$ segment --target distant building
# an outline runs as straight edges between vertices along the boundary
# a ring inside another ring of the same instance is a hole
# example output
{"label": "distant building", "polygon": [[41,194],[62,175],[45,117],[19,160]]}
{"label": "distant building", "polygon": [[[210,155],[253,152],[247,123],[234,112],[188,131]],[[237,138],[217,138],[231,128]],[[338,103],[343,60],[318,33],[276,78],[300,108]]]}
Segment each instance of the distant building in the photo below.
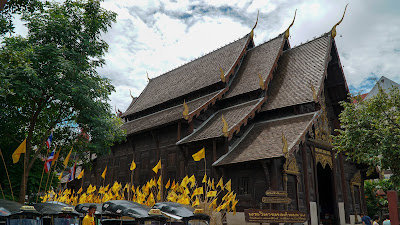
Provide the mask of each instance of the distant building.
{"label": "distant building", "polygon": [[365,98],[366,100],[369,99],[374,96],[378,94],[379,90],[379,86],[380,87],[386,92],[388,92],[391,88],[395,87],[400,88],[400,85],[397,83],[384,76],[382,76],[376,83],[369,93],[367,93],[367,95]]}

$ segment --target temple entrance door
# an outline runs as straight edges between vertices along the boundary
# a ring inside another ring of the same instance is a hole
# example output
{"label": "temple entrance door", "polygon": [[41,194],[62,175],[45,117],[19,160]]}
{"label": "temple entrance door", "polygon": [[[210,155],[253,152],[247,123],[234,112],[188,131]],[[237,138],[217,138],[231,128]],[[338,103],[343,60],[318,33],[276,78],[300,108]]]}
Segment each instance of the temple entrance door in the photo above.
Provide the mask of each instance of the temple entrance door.
{"label": "temple entrance door", "polygon": [[334,195],[335,195],[333,185],[332,172],[331,168],[327,164],[324,169],[319,162],[317,165],[318,192],[319,202],[318,210],[319,214],[319,218],[322,224],[327,225],[333,225],[337,224],[335,212]]}

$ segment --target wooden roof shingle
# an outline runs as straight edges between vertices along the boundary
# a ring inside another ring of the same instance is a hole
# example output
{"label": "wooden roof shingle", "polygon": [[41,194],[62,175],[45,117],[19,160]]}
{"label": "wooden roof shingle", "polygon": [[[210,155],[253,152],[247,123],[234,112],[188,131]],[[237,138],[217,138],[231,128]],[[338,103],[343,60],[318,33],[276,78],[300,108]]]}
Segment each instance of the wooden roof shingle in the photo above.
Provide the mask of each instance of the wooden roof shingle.
{"label": "wooden roof shingle", "polygon": [[266,111],[284,107],[306,103],[313,101],[313,93],[311,87],[311,83],[317,92],[322,84],[325,77],[331,45],[331,39],[330,32],[324,35],[311,41],[291,49],[284,52],[280,58],[277,69],[267,91],[268,99],[260,111]]}
{"label": "wooden roof shingle", "polygon": [[258,74],[260,74],[266,83],[272,78],[272,74],[277,64],[278,59],[281,54],[286,40],[282,34],[277,37],[254,48],[248,51],[237,74],[230,87],[230,89],[224,98],[229,98],[245,93],[260,89],[259,80]]}
{"label": "wooden roof shingle", "polygon": [[255,123],[250,129],[242,138],[235,143],[230,151],[226,154],[220,157],[212,166],[218,166],[256,160],[279,157],[283,156],[282,150],[283,146],[282,139],[282,131],[288,141],[289,150],[297,144],[307,132],[319,114],[318,112],[311,113],[283,118],[270,121]]}
{"label": "wooden roof shingle", "polygon": [[206,55],[175,69],[157,77],[150,79],[149,83],[129,110],[127,110],[122,116],[127,116],[144,110],[165,102],[193,92],[214,84],[220,82],[220,67],[225,71],[225,75],[229,78],[230,72],[234,70],[234,65],[240,60],[240,56],[245,52],[251,37],[247,34],[246,36]]}
{"label": "wooden roof shingle", "polygon": [[191,134],[176,143],[181,144],[187,143],[219,137],[223,136],[222,129],[223,125],[221,119],[223,114],[228,126],[228,131],[231,137],[234,132],[239,132],[241,125],[246,125],[249,118],[253,118],[257,110],[260,110],[261,106],[265,101],[265,98],[262,98],[254,100],[248,102],[231,107],[223,109],[217,112],[206,121],[196,130]]}

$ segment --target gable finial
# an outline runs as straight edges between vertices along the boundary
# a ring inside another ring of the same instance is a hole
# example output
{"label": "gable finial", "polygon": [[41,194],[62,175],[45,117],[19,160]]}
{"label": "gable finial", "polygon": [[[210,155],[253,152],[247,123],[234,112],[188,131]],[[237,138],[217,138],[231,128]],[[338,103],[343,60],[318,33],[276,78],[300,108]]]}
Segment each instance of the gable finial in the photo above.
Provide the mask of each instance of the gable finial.
{"label": "gable finial", "polygon": [[282,133],[282,141],[283,145],[282,152],[283,153],[285,158],[288,158],[289,154],[288,149],[288,145],[287,140],[283,132]]}
{"label": "gable finial", "polygon": [[228,137],[229,135],[228,128],[229,128],[226,120],[225,119],[223,113],[221,118],[223,125],[222,132],[225,137]]}
{"label": "gable finial", "polygon": [[348,4],[347,3],[342,17],[340,21],[334,25],[331,31],[331,34],[332,38],[336,38],[335,37],[337,33],[336,32],[336,27],[342,22],[346,12]]}
{"label": "gable finial", "polygon": [[250,33],[251,38],[253,38],[254,33],[254,29],[256,28],[258,22],[259,12],[258,10],[256,22],[252,29]]}
{"label": "gable finial", "polygon": [[147,71],[146,72],[148,81],[149,83],[150,79]]}
{"label": "gable finial", "polygon": [[225,83],[226,79],[225,80],[225,75],[223,70],[220,66],[220,78],[223,83]]}
{"label": "gable finial", "polygon": [[131,98],[132,98],[133,101],[134,97],[131,92],[131,89],[129,89]]}
{"label": "gable finial", "polygon": [[189,111],[188,106],[185,101],[185,99],[183,105],[184,109],[182,113],[184,119],[187,120],[189,119],[188,115]]}
{"label": "gable finial", "polygon": [[293,25],[296,17],[297,9],[295,11],[294,17],[292,22],[289,26],[285,32],[285,37],[287,40],[290,34],[289,31],[290,29]]}
{"label": "gable finial", "polygon": [[259,81],[260,88],[263,90],[265,90],[265,84],[263,79],[260,73],[258,73]]}

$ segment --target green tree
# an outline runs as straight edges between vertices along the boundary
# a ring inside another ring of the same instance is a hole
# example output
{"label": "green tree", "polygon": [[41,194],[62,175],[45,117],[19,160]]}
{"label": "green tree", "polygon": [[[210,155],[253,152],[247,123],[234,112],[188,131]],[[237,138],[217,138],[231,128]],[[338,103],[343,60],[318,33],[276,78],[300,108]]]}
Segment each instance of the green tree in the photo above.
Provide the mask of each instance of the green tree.
{"label": "green tree", "polygon": [[[101,33],[107,31],[116,18],[116,14],[100,7],[101,0],[67,0],[62,3],[50,2],[44,3],[42,7],[32,11],[23,11],[22,20],[26,22],[28,33],[27,37],[5,37],[0,47],[0,81],[8,83],[6,87],[0,87],[0,127],[0,147],[8,158],[7,162],[11,162],[11,154],[26,137],[27,146],[26,153],[22,155],[17,167],[23,168],[19,175],[19,202],[24,201],[27,190],[27,184],[31,181],[29,175],[38,158],[43,158],[47,153],[45,142],[50,133],[54,131],[53,145],[62,149],[61,155],[65,156],[72,146],[80,160],[89,161],[91,154],[101,155],[109,152],[110,147],[114,142],[124,140],[125,134],[119,127],[121,120],[111,113],[111,108],[107,101],[109,95],[114,89],[109,80],[100,76],[95,69],[105,63],[103,57],[108,48],[107,43],[101,39]],[[41,169],[44,162],[38,162]],[[82,134],[87,134],[89,140]]]}
{"label": "green tree", "polygon": [[400,92],[398,88],[394,87],[387,92],[380,88],[377,95],[367,100],[361,101],[356,104],[349,102],[341,102],[344,109],[340,115],[341,129],[336,131],[339,133],[334,139],[335,150],[344,151],[348,157],[359,163],[363,163],[369,166],[369,172],[373,171],[377,166],[384,170],[392,169],[393,175],[391,178],[394,184],[400,185],[400,164],[397,162],[400,157]]}

